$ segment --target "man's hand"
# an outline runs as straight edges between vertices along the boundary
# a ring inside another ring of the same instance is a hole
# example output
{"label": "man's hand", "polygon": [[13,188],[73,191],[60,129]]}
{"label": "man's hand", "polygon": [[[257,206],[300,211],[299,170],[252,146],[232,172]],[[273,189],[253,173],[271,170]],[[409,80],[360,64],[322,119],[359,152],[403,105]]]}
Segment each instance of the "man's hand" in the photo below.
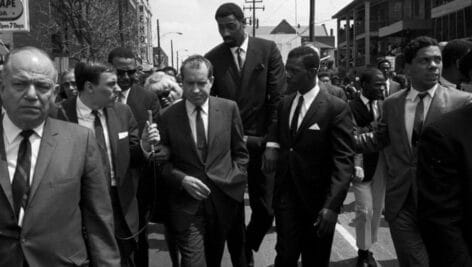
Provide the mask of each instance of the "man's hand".
{"label": "man's hand", "polygon": [[278,149],[276,148],[270,147],[266,147],[265,151],[264,152],[262,160],[263,160],[262,165],[262,170],[267,173],[271,173],[275,171],[276,169],[277,162],[278,158]]}
{"label": "man's hand", "polygon": [[161,144],[160,144],[155,147],[155,151],[150,156],[151,159],[156,161],[159,163],[160,163],[169,159],[170,157],[170,151],[168,147]]}
{"label": "man's hand", "polygon": [[337,222],[337,218],[338,214],[331,210],[326,208],[324,208],[319,212],[317,221],[314,223],[315,229],[317,226],[317,236],[322,237],[328,234],[330,234],[334,232],[335,226]]}
{"label": "man's hand", "polygon": [[197,200],[202,200],[208,198],[211,192],[210,190],[203,182],[196,178],[191,176],[185,176],[183,180],[182,181],[182,185],[185,190],[194,198]]}
{"label": "man's hand", "polygon": [[157,128],[157,124],[153,123],[151,124],[148,122],[146,122],[146,126],[144,128],[141,138],[141,143],[144,150],[144,151],[149,152],[147,153],[152,152],[152,146],[156,146],[160,141],[160,137],[159,132]]}
{"label": "man's hand", "polygon": [[353,180],[353,182],[357,182],[358,183],[362,182],[365,177],[364,171],[362,167],[358,166],[355,166],[355,172]]}

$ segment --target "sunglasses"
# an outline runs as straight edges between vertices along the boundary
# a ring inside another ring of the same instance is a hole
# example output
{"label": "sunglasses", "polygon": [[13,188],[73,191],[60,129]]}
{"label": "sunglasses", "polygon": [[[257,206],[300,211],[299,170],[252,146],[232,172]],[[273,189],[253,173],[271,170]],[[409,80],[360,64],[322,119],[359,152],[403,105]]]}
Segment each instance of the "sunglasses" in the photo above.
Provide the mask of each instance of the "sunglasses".
{"label": "sunglasses", "polygon": [[122,76],[126,74],[128,74],[128,76],[134,75],[135,74],[137,70],[136,69],[128,70],[117,69],[116,71],[118,76]]}

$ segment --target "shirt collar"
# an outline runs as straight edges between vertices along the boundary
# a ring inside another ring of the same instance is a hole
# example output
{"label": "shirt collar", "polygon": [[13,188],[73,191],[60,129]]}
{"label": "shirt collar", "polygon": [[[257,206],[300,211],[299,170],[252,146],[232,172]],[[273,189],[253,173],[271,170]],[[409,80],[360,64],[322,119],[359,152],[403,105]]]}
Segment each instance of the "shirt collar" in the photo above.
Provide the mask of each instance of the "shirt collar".
{"label": "shirt collar", "polygon": [[369,106],[369,104],[370,100],[361,93],[360,96],[361,101],[367,106]]}
{"label": "shirt collar", "polygon": [[[411,86],[411,87],[406,98],[406,99],[411,101],[415,101],[415,100],[417,96],[420,92],[419,91],[415,89]],[[438,83],[431,88],[426,91],[431,98],[433,98],[436,90],[438,86]]]}
{"label": "shirt collar", "polygon": [[[318,84],[318,82],[316,82],[315,86],[310,90],[304,94],[303,93],[304,104],[307,103],[311,103],[318,94],[320,90],[320,88]],[[299,98],[301,95],[301,93],[297,91],[297,96],[295,97]]]}
{"label": "shirt collar", "polygon": [[244,53],[246,53],[248,48],[248,40],[249,38],[247,34],[245,34],[245,38],[241,45],[238,47],[239,46],[232,47],[230,48],[233,54],[234,53],[235,53],[238,48],[241,48]]}
{"label": "shirt collar", "polygon": [[[185,100],[185,102],[187,113],[188,115],[192,115],[196,110],[196,105],[187,100]],[[208,97],[207,100],[203,103],[201,107],[203,112],[203,113],[208,114],[209,102]]]}
{"label": "shirt collar", "polygon": [[[13,123],[6,112],[5,111],[3,118],[3,127],[7,142],[10,144],[18,137],[22,130]],[[44,120],[41,124],[33,129],[34,133],[41,138],[43,134],[44,126]]]}
{"label": "shirt collar", "polygon": [[[80,97],[80,93],[79,96],[77,98],[77,110],[79,117],[84,117],[93,116],[92,113],[93,110],[85,104],[83,102]],[[103,115],[103,109],[99,109],[98,111],[100,115]]]}

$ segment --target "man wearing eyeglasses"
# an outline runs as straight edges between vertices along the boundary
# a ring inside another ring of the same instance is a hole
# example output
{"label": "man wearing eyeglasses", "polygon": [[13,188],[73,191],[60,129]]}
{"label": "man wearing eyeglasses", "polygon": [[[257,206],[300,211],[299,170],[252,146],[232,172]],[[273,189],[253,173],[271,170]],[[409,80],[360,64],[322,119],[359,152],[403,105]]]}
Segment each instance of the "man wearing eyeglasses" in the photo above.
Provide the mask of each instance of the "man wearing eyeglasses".
{"label": "man wearing eyeglasses", "polygon": [[[148,116],[147,110],[151,110],[155,122],[158,116],[160,108],[159,102],[156,94],[146,90],[138,84],[137,71],[137,63],[133,53],[129,48],[119,47],[112,50],[108,56],[108,61],[116,69],[118,86],[121,88],[121,94],[118,95],[117,101],[126,104],[130,107],[133,114],[138,124],[139,134],[140,136],[146,123]],[[153,199],[152,195],[154,182],[150,179],[140,179],[139,183],[137,196],[138,200],[140,228],[147,222],[148,214],[151,208]],[[148,266],[148,248],[146,230],[139,235],[138,251],[135,258],[137,266]],[[146,174],[144,168],[141,172],[141,178],[147,177],[152,178],[152,174]]]}

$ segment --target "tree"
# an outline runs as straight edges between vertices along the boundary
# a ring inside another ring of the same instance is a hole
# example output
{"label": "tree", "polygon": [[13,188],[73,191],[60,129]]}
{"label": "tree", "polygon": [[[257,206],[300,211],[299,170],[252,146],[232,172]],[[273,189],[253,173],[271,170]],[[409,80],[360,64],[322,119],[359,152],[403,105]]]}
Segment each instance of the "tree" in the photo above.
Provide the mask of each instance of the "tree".
{"label": "tree", "polygon": [[41,6],[41,12],[48,14],[49,19],[37,27],[32,33],[36,35],[35,38],[41,41],[42,44],[47,44],[49,38],[49,43],[51,47],[43,47],[43,48],[52,50],[55,55],[67,56],[73,60],[91,59],[95,60],[106,61],[108,52],[115,47],[120,46],[127,46],[136,49],[138,41],[137,16],[136,10],[130,5],[128,0],[49,0],[49,7]]}

